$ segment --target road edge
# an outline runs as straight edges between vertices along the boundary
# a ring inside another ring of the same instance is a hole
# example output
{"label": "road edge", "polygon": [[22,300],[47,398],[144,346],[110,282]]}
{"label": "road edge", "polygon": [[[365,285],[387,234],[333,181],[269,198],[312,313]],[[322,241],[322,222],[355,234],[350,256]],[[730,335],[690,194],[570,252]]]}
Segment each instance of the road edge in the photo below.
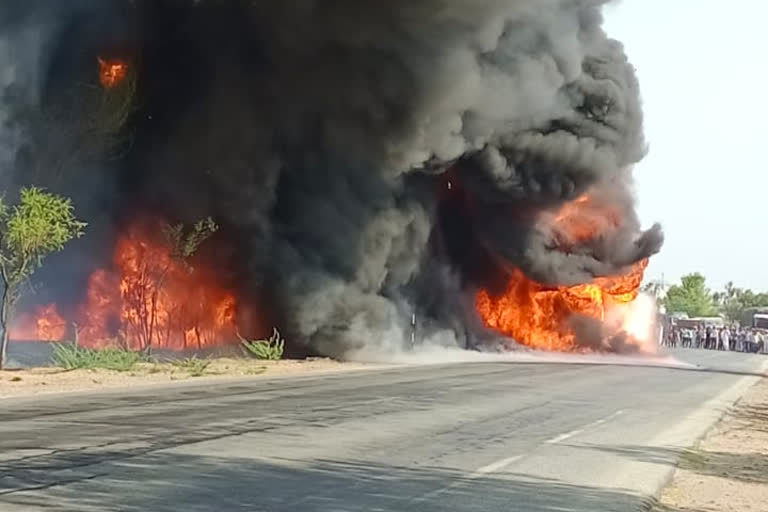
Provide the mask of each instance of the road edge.
{"label": "road edge", "polygon": [[[648,446],[654,448],[689,449],[699,444],[723,418],[728,412],[745,394],[749,390],[768,375],[746,375],[689,414],[674,426],[651,439]],[[646,497],[643,501],[641,512],[651,511],[658,505],[660,497],[663,491],[672,481],[679,465],[680,457],[677,457],[673,464],[663,464],[663,468],[660,472],[655,467],[662,464],[653,464],[655,469],[648,468],[645,475],[641,475],[635,490]],[[762,365],[757,372],[768,373],[768,359]]]}
{"label": "road edge", "polygon": [[106,396],[116,394],[124,394],[128,391],[139,393],[154,390],[191,388],[211,385],[224,386],[251,384],[290,380],[299,381],[306,379],[336,377],[342,377],[371,372],[401,368],[408,365],[382,364],[370,364],[369,366],[346,369],[336,369],[279,374],[275,375],[262,374],[247,376],[218,376],[189,378],[182,380],[158,383],[131,385],[130,387],[110,386],[105,387],[75,390],[57,391],[19,395],[0,396],[0,404],[5,406],[44,399],[90,396]]}

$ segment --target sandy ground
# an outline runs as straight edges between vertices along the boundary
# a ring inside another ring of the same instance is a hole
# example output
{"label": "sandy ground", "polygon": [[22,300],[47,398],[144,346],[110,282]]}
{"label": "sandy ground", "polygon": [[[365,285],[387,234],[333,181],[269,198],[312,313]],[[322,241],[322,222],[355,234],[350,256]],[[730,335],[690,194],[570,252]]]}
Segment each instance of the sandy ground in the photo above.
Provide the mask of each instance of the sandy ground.
{"label": "sandy ground", "polygon": [[255,360],[218,358],[211,361],[204,371],[197,373],[188,367],[166,363],[139,363],[133,371],[123,372],[104,370],[76,370],[68,371],[55,368],[40,368],[0,371],[0,398],[60,392],[82,391],[86,390],[167,383],[191,380],[200,381],[239,377],[267,377],[315,372],[335,372],[362,369],[374,366],[360,363],[344,363],[324,358],[315,358],[304,360],[259,361]]}
{"label": "sandy ground", "polygon": [[726,415],[714,430],[697,448],[684,454],[680,466],[671,485],[663,492],[657,512],[768,512],[768,379],[764,379],[749,391],[736,407]]}

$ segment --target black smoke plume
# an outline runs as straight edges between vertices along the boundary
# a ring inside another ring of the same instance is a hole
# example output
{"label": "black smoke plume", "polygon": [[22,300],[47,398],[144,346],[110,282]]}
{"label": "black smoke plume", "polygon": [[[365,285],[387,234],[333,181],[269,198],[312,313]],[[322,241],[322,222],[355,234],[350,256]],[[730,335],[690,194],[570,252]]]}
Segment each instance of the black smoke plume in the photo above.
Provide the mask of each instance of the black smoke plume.
{"label": "black smoke plume", "polygon": [[[617,272],[661,249],[661,229],[642,232],[634,212],[629,169],[645,155],[639,86],[621,45],[602,30],[602,0],[290,0],[275,2],[196,0],[30,0],[0,4],[0,174],[5,190],[32,182],[72,196],[80,214],[92,223],[88,238],[56,260],[59,289],[81,289],[91,261],[106,251],[120,219],[139,211],[158,212],[182,220],[214,215],[237,248],[238,283],[270,304],[274,319],[289,336],[326,355],[343,355],[358,348],[400,349],[410,344],[411,320],[416,315],[420,341],[466,346],[479,342],[472,298],[477,287],[498,287],[510,267],[520,268],[533,279],[552,284],[574,284]],[[553,241],[552,229],[537,219],[587,191],[623,209],[623,225],[600,237],[562,252]],[[123,58],[130,63],[133,85],[128,100],[106,111],[113,123],[104,124],[96,64],[98,56]],[[62,282],[62,266],[71,277]]]}

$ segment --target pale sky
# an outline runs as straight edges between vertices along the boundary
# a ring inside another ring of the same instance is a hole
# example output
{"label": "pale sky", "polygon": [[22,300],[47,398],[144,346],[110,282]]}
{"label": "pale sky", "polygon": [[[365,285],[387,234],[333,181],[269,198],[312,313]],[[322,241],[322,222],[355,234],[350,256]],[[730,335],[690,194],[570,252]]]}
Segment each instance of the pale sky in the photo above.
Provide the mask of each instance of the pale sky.
{"label": "pale sky", "polygon": [[647,274],[648,279],[678,280],[681,275],[696,271],[704,273],[711,288],[720,288],[730,279],[738,286],[768,291],[768,171],[764,154],[768,150],[768,0],[623,0],[606,8],[607,31],[613,37],[622,41],[640,79],[646,113],[646,133],[651,152],[634,170],[640,217],[647,226],[658,220],[664,226],[666,242],[662,252],[653,259]]}

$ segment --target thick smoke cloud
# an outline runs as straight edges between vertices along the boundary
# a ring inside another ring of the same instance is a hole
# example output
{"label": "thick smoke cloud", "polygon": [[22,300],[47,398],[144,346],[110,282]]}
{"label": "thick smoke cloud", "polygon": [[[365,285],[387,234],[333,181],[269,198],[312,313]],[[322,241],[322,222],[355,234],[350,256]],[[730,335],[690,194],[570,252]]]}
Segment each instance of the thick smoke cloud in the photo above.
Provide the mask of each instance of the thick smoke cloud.
{"label": "thick smoke cloud", "polygon": [[53,21],[47,17],[41,16],[30,19],[23,15],[11,16],[12,12],[8,5],[0,7],[0,171],[4,184],[8,185],[8,177],[13,174],[13,165],[17,151],[23,137],[23,127],[18,117],[26,110],[38,106],[41,75],[47,67],[47,45],[50,41]]}
{"label": "thick smoke cloud", "polygon": [[[106,187],[120,190],[114,211],[136,206],[161,208],[183,219],[211,213],[237,233],[251,286],[266,290],[287,333],[326,355],[343,355],[353,350],[402,348],[410,342],[411,320],[416,313],[420,339],[451,345],[466,345],[477,328],[470,297],[486,267],[498,276],[512,266],[545,283],[574,284],[617,272],[660,249],[660,228],[642,234],[633,209],[628,171],[645,153],[638,83],[620,44],[603,33],[600,0],[390,0],[247,2],[204,0],[125,1],[121,2],[35,2],[0,10],[0,81],[0,167],[20,183],[18,149],[35,141],[24,140],[10,121],[20,104],[43,109],[59,82],[85,77],[87,66],[74,63],[68,75],[50,63],[67,55],[85,55],[92,62],[97,51],[125,53],[136,68],[138,88],[135,117],[123,130],[132,136],[131,150],[116,163],[103,162],[85,188],[98,195]],[[554,244],[552,228],[540,216],[588,191],[622,207],[623,224],[601,238],[578,245],[566,254]],[[462,196],[461,206],[446,216],[446,183]],[[23,92],[41,91],[42,101],[8,95],[9,85],[23,83]],[[104,27],[86,22],[101,13]]]}

